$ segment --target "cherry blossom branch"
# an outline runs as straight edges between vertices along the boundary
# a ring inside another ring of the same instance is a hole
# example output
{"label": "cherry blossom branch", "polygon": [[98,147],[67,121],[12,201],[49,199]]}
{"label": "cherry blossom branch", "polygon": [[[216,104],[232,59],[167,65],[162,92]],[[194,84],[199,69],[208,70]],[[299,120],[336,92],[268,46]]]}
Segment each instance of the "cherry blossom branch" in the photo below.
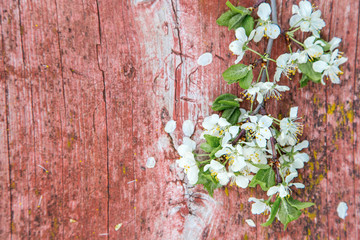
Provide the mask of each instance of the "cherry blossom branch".
{"label": "cherry blossom branch", "polygon": [[276,176],[276,178],[275,179],[277,184],[281,183],[282,181],[280,174],[279,167],[279,162],[277,156],[277,154],[275,146],[276,141],[274,137],[271,137],[270,139],[272,150],[272,167],[275,172]]}
{"label": "cherry blossom branch", "polygon": [[[276,0],[271,0],[272,17],[272,21],[274,24],[278,24],[277,17],[277,9]],[[267,54],[269,58],[271,57],[271,53],[273,45],[273,39],[269,38],[269,39],[266,50],[266,56]],[[254,115],[258,113],[261,108],[264,108],[264,102],[260,104],[259,104],[253,112]],[[266,80],[266,73],[264,70],[262,73],[261,82],[265,82]],[[269,61],[268,60],[266,66],[268,69],[269,63]]]}

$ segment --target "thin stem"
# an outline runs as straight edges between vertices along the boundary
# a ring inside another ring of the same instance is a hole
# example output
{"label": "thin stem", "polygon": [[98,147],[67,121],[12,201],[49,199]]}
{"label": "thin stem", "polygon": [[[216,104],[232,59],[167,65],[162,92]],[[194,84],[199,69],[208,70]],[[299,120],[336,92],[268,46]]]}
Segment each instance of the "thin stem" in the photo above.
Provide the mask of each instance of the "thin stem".
{"label": "thin stem", "polygon": [[261,69],[257,79],[257,82],[259,82],[262,72],[264,68],[265,67],[261,67]]}
{"label": "thin stem", "polygon": [[232,142],[233,147],[240,139],[245,133],[246,132],[245,129],[242,129],[238,136],[232,141]]}
{"label": "thin stem", "polygon": [[268,69],[269,68],[265,67],[267,79],[267,81],[270,81],[269,76]]}
{"label": "thin stem", "polygon": [[246,50],[248,50],[258,55],[262,58],[264,59],[265,57],[263,55],[256,51],[252,49],[247,47]]}
{"label": "thin stem", "polygon": [[276,176],[276,183],[278,184],[282,182],[282,178],[280,170],[278,164],[279,166],[279,162],[277,158],[277,154],[275,146],[276,141],[274,137],[271,137],[270,139],[272,150],[272,159],[273,163],[272,167],[275,172]]}
{"label": "thin stem", "polygon": [[296,43],[304,48],[305,48],[305,45],[297,40],[291,36],[289,36],[290,39]]}

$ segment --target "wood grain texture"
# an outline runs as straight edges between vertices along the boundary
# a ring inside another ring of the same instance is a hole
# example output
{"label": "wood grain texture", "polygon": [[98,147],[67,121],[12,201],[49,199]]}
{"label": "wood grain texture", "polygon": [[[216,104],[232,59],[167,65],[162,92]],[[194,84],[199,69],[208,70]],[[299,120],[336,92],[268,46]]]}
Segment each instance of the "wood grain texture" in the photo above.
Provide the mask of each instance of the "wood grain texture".
{"label": "wood grain texture", "polygon": [[[220,75],[235,59],[228,50],[228,44],[234,39],[233,32],[216,25],[215,21],[227,8],[224,0],[205,1],[173,0],[89,0],[17,1],[5,0],[0,3],[1,56],[0,67],[0,210],[0,239],[282,239],[359,239],[360,194],[359,95],[359,7],[359,1],[334,1],[318,0],[313,2],[322,10],[327,26],[322,36],[329,40],[335,35],[343,38],[342,48],[349,59],[340,85],[310,85],[300,90],[296,79],[290,83],[293,92],[285,95],[282,102],[270,101],[267,105],[268,113],[286,115],[291,105],[297,105],[305,126],[303,139],[311,141],[308,152],[311,157],[300,177],[308,188],[293,192],[299,198],[315,202],[316,206],[308,209],[296,223],[291,223],[285,232],[278,222],[267,228],[260,227],[266,217],[252,215],[247,201],[250,196],[265,197],[263,191],[228,187],[228,195],[222,189],[216,190],[212,199],[201,187],[189,187],[183,182],[184,175],[174,162],[179,157],[174,149],[182,143],[181,123],[189,118],[197,124],[194,139],[199,140],[202,119],[211,113],[210,104],[219,94],[227,92],[237,94],[240,90],[237,86],[225,84]],[[278,0],[279,24],[286,29],[294,0]],[[212,64],[205,67],[198,66],[196,60],[203,52],[211,52],[214,58]],[[344,221],[337,216],[336,207],[342,200],[349,206],[348,215]],[[274,42],[272,55],[275,59],[287,47],[283,38]],[[179,125],[173,134],[166,134],[163,129],[169,119],[175,119]],[[157,162],[154,169],[145,168],[147,158],[154,156]],[[259,227],[250,228],[244,221],[250,217]],[[237,2],[247,7],[252,6],[256,1],[245,0]],[[254,47],[264,52],[265,44]],[[115,226],[121,223],[121,228],[116,232]]]}

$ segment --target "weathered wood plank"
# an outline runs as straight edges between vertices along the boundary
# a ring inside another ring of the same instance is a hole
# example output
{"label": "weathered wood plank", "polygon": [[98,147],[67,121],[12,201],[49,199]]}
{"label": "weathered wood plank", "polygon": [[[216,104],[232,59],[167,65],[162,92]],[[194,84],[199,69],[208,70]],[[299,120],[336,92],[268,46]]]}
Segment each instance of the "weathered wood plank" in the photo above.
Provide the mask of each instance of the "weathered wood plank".
{"label": "weathered wood plank", "polygon": [[28,238],[30,229],[29,222],[29,208],[31,207],[29,202],[30,174],[34,169],[34,149],[32,108],[31,85],[30,81],[25,77],[25,68],[23,42],[21,35],[21,9],[17,2],[9,1],[1,3],[2,24],[3,52],[2,52],[5,71],[5,89],[7,122],[9,157],[10,191],[9,207],[11,212],[11,223],[9,228],[12,238]]}
{"label": "weathered wood plank", "polygon": [[88,239],[93,238],[99,238],[99,234],[108,234],[108,179],[106,101],[104,90],[103,74],[99,67],[97,46],[100,42],[99,16],[96,1],[65,1],[57,1],[57,12],[60,50],[61,58],[64,98],[65,116],[63,120],[63,214],[62,230],[65,239],[72,238]]}
{"label": "weathered wood plank", "polygon": [[[354,91],[354,86],[356,79],[354,71],[356,56],[358,28],[351,31],[347,26],[353,25],[353,21],[359,17],[359,1],[333,1],[330,35],[343,37],[343,50],[346,57],[348,57],[348,62],[344,67],[345,74],[342,78],[342,82],[340,86],[332,86],[327,93],[327,99],[328,103],[327,112],[327,144],[328,170],[327,174],[328,186],[328,205],[329,235],[333,237],[338,237],[341,239],[355,239],[355,225],[356,221],[355,216],[355,187],[354,183],[356,178],[354,166],[354,129],[353,125],[354,115],[353,103]],[[342,201],[347,203],[349,207],[345,221],[339,218],[336,209],[338,205]]]}
{"label": "weathered wood plank", "polygon": [[33,132],[29,137],[33,138],[34,145],[32,154],[34,158],[32,165],[28,170],[27,176],[29,183],[28,190],[29,234],[29,238],[43,239],[48,237],[57,238],[61,235],[60,226],[62,220],[62,132],[61,119],[64,115],[63,99],[61,73],[61,66],[58,45],[58,40],[56,28],[56,6],[54,3],[42,2],[35,2],[19,1],[21,12],[21,31],[23,46],[25,73],[26,82],[29,82],[31,94],[32,118],[32,124]]}
{"label": "weathered wood plank", "polygon": [[[0,37],[1,41],[0,48],[0,97],[0,147],[0,190],[0,208],[2,212],[0,216],[0,239],[8,239],[11,235],[11,199],[10,176],[10,171],[9,160],[10,162],[8,147],[8,113],[6,77],[7,73],[5,69],[5,38],[4,40],[5,33],[3,32],[2,21],[6,18],[3,18],[3,14],[1,14],[0,19]],[[2,4],[0,4],[0,12],[2,13],[4,9],[3,8]]]}

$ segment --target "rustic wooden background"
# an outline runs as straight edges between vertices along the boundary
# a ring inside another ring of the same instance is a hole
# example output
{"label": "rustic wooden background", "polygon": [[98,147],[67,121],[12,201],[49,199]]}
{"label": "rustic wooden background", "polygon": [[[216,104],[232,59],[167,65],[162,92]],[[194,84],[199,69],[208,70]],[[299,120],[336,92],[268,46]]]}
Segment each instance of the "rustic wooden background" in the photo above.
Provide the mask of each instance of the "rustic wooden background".
{"label": "rustic wooden background", "polygon": [[[322,11],[327,24],[324,34],[326,40],[338,35],[343,38],[342,48],[349,59],[341,85],[311,85],[301,90],[295,80],[290,84],[296,90],[279,103],[268,104],[269,112],[287,114],[290,104],[300,106],[300,112],[306,125],[303,138],[307,138],[311,144],[308,152],[312,158],[299,178],[307,185],[306,191],[294,192],[301,200],[313,200],[317,206],[306,210],[300,220],[290,225],[285,232],[279,222],[266,229],[259,226],[266,216],[252,216],[247,198],[251,196],[263,197],[262,191],[229,188],[228,195],[222,190],[217,190],[212,200],[200,187],[190,188],[183,184],[181,171],[173,164],[177,156],[173,148],[181,142],[181,127],[171,137],[164,132],[164,125],[171,118],[177,120],[179,125],[188,118],[198,122],[211,112],[210,103],[220,94],[226,92],[239,93],[237,86],[227,86],[220,75],[236,58],[229,53],[228,45],[233,39],[233,33],[215,23],[218,16],[227,9],[224,0],[32,0],[1,0],[0,5],[1,48],[0,127],[0,239],[257,239],[359,239],[360,225],[360,145],[358,140],[359,126],[359,49],[359,0],[322,0],[314,2]],[[292,4],[299,1],[278,0],[279,24],[287,28]],[[214,57],[212,64],[205,67],[197,66],[196,60],[203,52],[211,52]],[[349,205],[348,215],[344,221],[337,216],[336,207],[341,200]],[[274,58],[286,48],[283,39],[275,41],[273,53]],[[146,159],[152,156],[156,157],[157,163],[154,169],[145,168]],[[251,229],[244,221],[253,218],[259,227]],[[257,1],[243,0],[240,4],[249,7]],[[119,223],[123,224],[117,232],[114,228]]]}

